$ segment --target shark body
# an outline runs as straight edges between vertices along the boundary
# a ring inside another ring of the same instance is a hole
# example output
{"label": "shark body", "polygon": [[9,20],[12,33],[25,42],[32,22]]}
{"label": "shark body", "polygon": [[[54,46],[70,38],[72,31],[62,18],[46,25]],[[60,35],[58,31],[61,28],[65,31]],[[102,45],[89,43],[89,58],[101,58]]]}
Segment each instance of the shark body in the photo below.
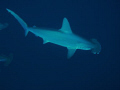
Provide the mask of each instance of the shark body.
{"label": "shark body", "polygon": [[11,13],[14,16],[24,29],[25,31],[25,36],[27,36],[28,32],[31,32],[37,36],[41,37],[43,40],[43,44],[50,42],[51,43],[59,45],[65,47],[67,47],[68,51],[68,53],[67,58],[71,58],[74,54],[77,49],[86,50],[91,50],[93,54],[99,54],[99,53],[101,50],[101,46],[99,42],[95,39],[93,39],[90,41],[83,38],[74,34],[71,29],[70,25],[67,19],[65,17],[63,20],[62,26],[61,28],[57,30],[46,29],[35,27],[37,26],[32,27],[28,27],[26,23],[15,13],[12,10],[8,9],[6,10]]}

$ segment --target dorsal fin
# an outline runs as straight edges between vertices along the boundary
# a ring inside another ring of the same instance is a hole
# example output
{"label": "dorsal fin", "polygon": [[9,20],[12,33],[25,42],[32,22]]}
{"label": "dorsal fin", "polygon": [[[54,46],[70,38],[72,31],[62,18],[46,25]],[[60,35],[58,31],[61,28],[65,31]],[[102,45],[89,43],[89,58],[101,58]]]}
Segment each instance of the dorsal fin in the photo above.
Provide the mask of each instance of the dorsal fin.
{"label": "dorsal fin", "polygon": [[68,22],[67,18],[64,18],[63,21],[62,26],[60,30],[61,31],[65,33],[72,33],[72,30],[71,30],[69,22]]}

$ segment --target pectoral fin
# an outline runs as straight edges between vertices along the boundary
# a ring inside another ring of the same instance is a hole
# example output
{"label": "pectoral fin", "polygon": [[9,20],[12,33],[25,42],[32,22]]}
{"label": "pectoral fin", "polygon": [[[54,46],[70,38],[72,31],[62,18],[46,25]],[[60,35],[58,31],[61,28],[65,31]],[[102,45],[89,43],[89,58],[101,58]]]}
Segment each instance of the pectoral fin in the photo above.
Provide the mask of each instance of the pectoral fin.
{"label": "pectoral fin", "polygon": [[43,44],[45,44],[49,42],[50,41],[48,41],[44,39],[43,40]]}
{"label": "pectoral fin", "polygon": [[68,59],[72,57],[74,54],[76,50],[77,49],[69,49],[68,47],[68,53],[67,57]]}

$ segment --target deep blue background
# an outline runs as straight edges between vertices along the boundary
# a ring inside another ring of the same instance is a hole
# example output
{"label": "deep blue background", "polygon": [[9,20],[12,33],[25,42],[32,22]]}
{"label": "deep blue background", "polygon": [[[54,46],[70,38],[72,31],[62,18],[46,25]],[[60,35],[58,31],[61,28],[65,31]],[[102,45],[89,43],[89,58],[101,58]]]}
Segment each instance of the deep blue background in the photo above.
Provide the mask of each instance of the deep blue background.
{"label": "deep blue background", "polygon": [[[9,23],[9,27],[5,29],[0,31],[0,54],[10,55],[8,54],[13,52],[14,56],[13,62],[7,67],[4,67],[1,63],[0,70],[1,68],[0,77],[0,90],[120,90],[120,1],[118,0],[0,0],[0,23],[5,23],[5,22]],[[101,43],[102,49],[100,55],[94,55],[89,51],[77,50],[75,54],[71,59],[67,60],[67,49],[50,43],[43,45],[42,42],[43,42],[41,38],[37,37],[31,33],[28,34],[26,38],[24,35],[24,30],[17,21],[11,14],[6,11],[6,7],[12,10],[20,16],[30,26],[34,26],[52,28],[58,29],[61,27],[63,18],[65,17],[69,20],[71,27],[72,31],[76,34],[84,37],[88,39],[95,38]]]}

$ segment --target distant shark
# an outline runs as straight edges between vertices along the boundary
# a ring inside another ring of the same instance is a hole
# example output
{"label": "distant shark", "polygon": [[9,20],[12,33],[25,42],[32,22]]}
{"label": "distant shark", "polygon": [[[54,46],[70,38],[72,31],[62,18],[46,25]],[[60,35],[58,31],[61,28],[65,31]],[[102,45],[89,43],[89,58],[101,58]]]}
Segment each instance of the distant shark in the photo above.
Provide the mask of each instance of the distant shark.
{"label": "distant shark", "polygon": [[0,23],[0,30],[4,29],[8,27],[8,23],[3,23],[5,24]]}
{"label": "distant shark", "polygon": [[12,62],[13,58],[13,53],[10,53],[9,56],[4,55],[0,55],[0,62],[4,62],[4,66],[7,66]]}
{"label": "distant shark", "polygon": [[99,54],[101,50],[101,46],[99,42],[95,39],[91,39],[91,41],[85,39],[74,34],[73,33],[70,27],[70,25],[67,19],[65,17],[63,20],[62,27],[60,29],[56,30],[52,29],[54,30],[42,28],[35,27],[37,26],[32,27],[28,27],[26,23],[15,13],[9,9],[5,9],[9,12],[14,16],[24,29],[25,31],[25,35],[26,37],[29,31],[36,35],[37,36],[41,37],[42,39],[43,37],[43,44],[50,42],[51,43],[59,45],[65,47],[67,47],[68,51],[67,59],[68,57],[68,59],[72,57],[77,49],[86,50],[92,50],[90,51],[94,54]]}

